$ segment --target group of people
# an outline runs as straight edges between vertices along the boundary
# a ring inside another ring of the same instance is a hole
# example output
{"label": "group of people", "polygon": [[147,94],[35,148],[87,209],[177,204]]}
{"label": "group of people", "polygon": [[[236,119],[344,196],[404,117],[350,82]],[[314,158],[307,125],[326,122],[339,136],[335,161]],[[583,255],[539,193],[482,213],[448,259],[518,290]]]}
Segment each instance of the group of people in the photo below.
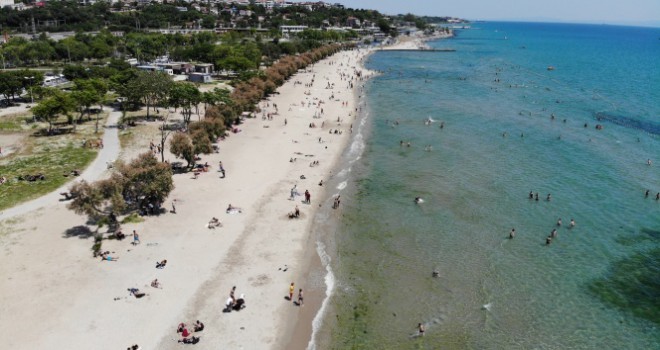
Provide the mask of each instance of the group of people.
{"label": "group of people", "polygon": [[332,208],[334,209],[338,209],[340,205],[341,199],[340,200],[340,195],[337,195],[334,199],[333,207]]}
{"label": "group of people", "polygon": [[300,210],[297,204],[293,212],[289,213],[288,215],[290,219],[296,219],[300,217]]}
{"label": "group of people", "polygon": [[220,222],[218,218],[214,217],[209,221],[209,222],[207,226],[210,229],[214,229],[218,227],[222,227],[222,223]]}
{"label": "group of people", "polygon": [[[188,329],[185,323],[180,323],[177,328],[177,333],[181,333],[182,338],[177,342],[185,344],[196,344],[200,341],[200,337],[192,336],[191,337],[192,333]],[[198,320],[193,324],[193,330],[195,333],[203,331],[205,327],[203,323]]]}
{"label": "group of people", "polygon": [[[648,188],[645,192],[645,198],[648,198],[650,194],[650,190]],[[660,192],[658,192],[655,196],[655,200],[657,201],[660,200]]]}
{"label": "group of people", "polygon": [[304,306],[303,288],[299,288],[298,292],[297,301],[297,303],[293,298],[293,297],[295,290],[295,283],[293,282],[292,281],[289,287],[289,293],[288,300],[293,302],[298,306]]}
{"label": "group of people", "polygon": [[[539,194],[538,192],[534,193],[533,191],[530,191],[528,197],[531,200],[539,201]],[[551,201],[552,197],[552,196],[549,192],[546,197],[547,202],[548,201]]]}

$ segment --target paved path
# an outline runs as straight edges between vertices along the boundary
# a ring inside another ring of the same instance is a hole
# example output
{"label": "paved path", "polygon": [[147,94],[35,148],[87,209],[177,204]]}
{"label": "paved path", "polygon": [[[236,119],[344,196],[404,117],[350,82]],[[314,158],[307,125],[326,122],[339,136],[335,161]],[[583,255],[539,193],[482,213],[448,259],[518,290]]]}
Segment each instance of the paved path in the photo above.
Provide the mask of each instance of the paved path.
{"label": "paved path", "polygon": [[103,139],[104,148],[99,151],[97,157],[87,169],[78,177],[75,180],[68,182],[54,191],[40,197],[7,209],[0,213],[0,221],[12,218],[49,205],[65,205],[66,202],[60,201],[63,197],[59,194],[62,192],[67,192],[74,182],[84,180],[90,182],[95,181],[100,178],[107,170],[107,164],[115,161],[119,155],[120,147],[118,135],[117,123],[121,117],[121,111],[112,111],[106,121]]}

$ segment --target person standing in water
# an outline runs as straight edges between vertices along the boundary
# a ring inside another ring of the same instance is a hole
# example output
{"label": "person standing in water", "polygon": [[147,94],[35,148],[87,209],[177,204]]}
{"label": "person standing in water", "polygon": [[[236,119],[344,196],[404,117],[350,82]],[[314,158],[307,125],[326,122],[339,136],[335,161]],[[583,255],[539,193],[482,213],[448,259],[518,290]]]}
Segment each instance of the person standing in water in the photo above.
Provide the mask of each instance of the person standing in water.
{"label": "person standing in water", "polygon": [[515,236],[515,228],[512,228],[512,229],[509,235],[509,239],[513,239]]}
{"label": "person standing in water", "polygon": [[575,222],[573,218],[571,218],[569,226],[569,228],[573,228],[575,226]]}
{"label": "person standing in water", "polygon": [[419,336],[423,336],[425,332],[425,328],[423,324],[422,323],[418,323],[418,328]]}

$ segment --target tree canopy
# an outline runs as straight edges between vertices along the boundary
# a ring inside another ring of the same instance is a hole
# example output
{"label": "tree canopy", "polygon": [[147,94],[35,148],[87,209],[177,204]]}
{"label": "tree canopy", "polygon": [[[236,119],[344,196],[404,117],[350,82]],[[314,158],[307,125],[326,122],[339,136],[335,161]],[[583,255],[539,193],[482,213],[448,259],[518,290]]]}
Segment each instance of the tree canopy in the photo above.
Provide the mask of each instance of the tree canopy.
{"label": "tree canopy", "polygon": [[106,217],[131,213],[137,211],[147,211],[150,207],[159,208],[174,187],[171,168],[169,164],[160,162],[152,153],[148,152],[140,155],[128,163],[117,161],[110,178],[92,183],[83,181],[73,185],[70,192],[76,196],[68,207],[78,214],[86,215],[95,220]]}

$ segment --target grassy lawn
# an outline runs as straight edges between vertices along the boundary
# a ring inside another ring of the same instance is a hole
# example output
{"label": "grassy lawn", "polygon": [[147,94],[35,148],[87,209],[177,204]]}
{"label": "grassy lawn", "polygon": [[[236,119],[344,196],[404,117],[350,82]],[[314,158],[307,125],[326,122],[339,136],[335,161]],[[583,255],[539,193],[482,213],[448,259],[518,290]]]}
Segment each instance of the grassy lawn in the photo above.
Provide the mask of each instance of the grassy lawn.
{"label": "grassy lawn", "polygon": [[[53,136],[36,136],[39,130],[45,129],[48,125],[40,122],[25,124],[26,118],[31,118],[31,113],[19,113],[15,115],[6,115],[0,118],[0,132],[7,135],[22,135],[17,152],[0,158],[0,176],[4,176],[8,181],[0,186],[0,211],[53,191],[74,178],[70,175],[64,176],[74,170],[83,171],[96,157],[98,150],[81,147],[84,139],[101,139],[103,128],[99,134],[94,133],[95,120],[78,125],[75,133],[71,133]],[[39,180],[32,182],[24,180],[18,180],[18,176],[35,175],[41,173],[45,175],[45,180]],[[100,125],[104,124],[107,112],[100,114]]]}
{"label": "grassy lawn", "polygon": [[[34,152],[28,156],[18,155],[0,164],[0,174],[9,180],[4,184],[0,185],[0,210],[8,208],[25,201],[36,198],[54,190],[71,180],[71,176],[66,177],[62,174],[69,174],[73,169],[84,170],[96,156],[98,151],[80,147],[77,145],[69,144],[63,147],[50,147]],[[18,175],[43,173],[47,179],[32,182],[18,180]]]}
{"label": "grassy lawn", "polygon": [[31,117],[31,113],[27,112],[23,112],[6,115],[0,117],[0,132],[18,132],[24,130],[28,130],[33,126],[26,124],[26,118]]}

